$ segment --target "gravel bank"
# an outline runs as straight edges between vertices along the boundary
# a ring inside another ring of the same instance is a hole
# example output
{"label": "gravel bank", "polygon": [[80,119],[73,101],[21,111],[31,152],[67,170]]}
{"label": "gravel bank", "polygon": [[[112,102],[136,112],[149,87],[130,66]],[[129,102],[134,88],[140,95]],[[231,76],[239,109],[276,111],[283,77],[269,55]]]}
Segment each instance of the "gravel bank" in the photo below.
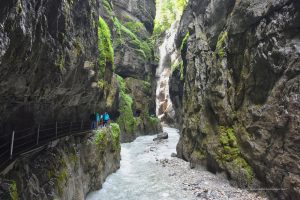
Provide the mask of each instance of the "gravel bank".
{"label": "gravel bank", "polygon": [[203,168],[191,169],[188,162],[185,162],[184,160],[174,157],[160,159],[160,148],[167,145],[166,140],[163,141],[158,141],[153,143],[153,145],[149,146],[149,150],[145,153],[152,153],[156,160],[158,164],[165,173],[169,175],[173,181],[171,184],[183,193],[187,199],[208,200],[262,200],[269,200],[265,195],[252,192],[235,187],[230,185],[230,182],[221,174],[214,174],[208,171]]}

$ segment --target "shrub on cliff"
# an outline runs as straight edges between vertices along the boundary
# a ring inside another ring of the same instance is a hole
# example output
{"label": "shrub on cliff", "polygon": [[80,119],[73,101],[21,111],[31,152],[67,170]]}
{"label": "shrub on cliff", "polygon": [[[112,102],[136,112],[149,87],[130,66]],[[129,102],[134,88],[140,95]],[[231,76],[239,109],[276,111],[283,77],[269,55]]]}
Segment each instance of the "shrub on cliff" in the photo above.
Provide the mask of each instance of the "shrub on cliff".
{"label": "shrub on cliff", "polygon": [[108,65],[114,66],[114,51],[111,39],[111,33],[109,27],[102,17],[99,17],[98,34],[98,39],[99,59],[99,67],[101,79],[104,75],[105,69]]}

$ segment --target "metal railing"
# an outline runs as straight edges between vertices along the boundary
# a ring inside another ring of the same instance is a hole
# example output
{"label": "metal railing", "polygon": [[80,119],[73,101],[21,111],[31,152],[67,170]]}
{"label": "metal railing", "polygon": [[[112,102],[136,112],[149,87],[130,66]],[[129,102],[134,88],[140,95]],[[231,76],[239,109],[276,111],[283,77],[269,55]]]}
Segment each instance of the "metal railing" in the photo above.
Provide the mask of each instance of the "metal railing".
{"label": "metal railing", "polygon": [[78,122],[57,122],[49,124],[40,124],[33,127],[22,130],[14,130],[9,134],[4,135],[0,135],[0,172],[19,156],[25,153],[45,145],[55,140],[63,137],[91,131],[90,125],[91,125],[90,121],[83,121]]}

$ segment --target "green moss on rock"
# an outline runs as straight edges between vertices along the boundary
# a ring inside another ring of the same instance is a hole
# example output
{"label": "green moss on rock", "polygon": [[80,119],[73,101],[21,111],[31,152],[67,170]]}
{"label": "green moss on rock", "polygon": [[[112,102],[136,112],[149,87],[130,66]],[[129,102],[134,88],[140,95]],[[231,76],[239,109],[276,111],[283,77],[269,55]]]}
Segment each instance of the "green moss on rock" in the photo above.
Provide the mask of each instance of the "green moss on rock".
{"label": "green moss on rock", "polygon": [[190,34],[188,31],[182,41],[180,48],[180,52],[181,51],[185,48],[184,47],[186,44]]}
{"label": "green moss on rock", "polygon": [[123,78],[119,76],[117,76],[117,78],[120,88],[120,102],[119,109],[120,115],[118,119],[117,118],[117,123],[120,125],[121,129],[125,131],[127,133],[131,133],[131,134],[135,132],[138,124],[137,125],[137,121],[133,114],[132,106],[133,102],[132,97],[128,94],[126,92],[126,84]]}
{"label": "green moss on rock", "polygon": [[108,143],[108,140],[106,134],[106,129],[100,129],[102,130],[97,130],[95,136],[94,142],[95,140],[95,142],[101,150],[104,150]]}
{"label": "green moss on rock", "polygon": [[16,182],[14,181],[12,181],[11,185],[10,183],[9,192],[10,196],[12,200],[18,200],[18,195]]}
{"label": "green moss on rock", "polygon": [[219,35],[216,47],[216,53],[220,56],[218,57],[223,58],[226,54],[226,42],[228,38],[228,33],[229,32],[225,31],[223,32]]}
{"label": "green moss on rock", "polygon": [[103,78],[104,76],[106,66],[114,66],[114,51],[111,39],[111,35],[109,27],[102,17],[99,17],[98,30],[98,40],[99,60],[99,64],[100,78]]}
{"label": "green moss on rock", "polygon": [[113,149],[115,150],[119,150],[121,149],[120,142],[120,128],[118,124],[116,123],[110,123],[111,128],[112,132],[113,144]]}
{"label": "green moss on rock", "polygon": [[157,126],[160,122],[159,118],[155,116],[150,116],[148,113],[147,117],[146,117],[149,122],[151,126]]}
{"label": "green moss on rock", "polygon": [[68,178],[68,172],[67,168],[63,168],[58,174],[57,178],[56,179],[56,184],[55,184],[58,190],[58,193],[61,197],[63,194],[64,188]]}
{"label": "green moss on rock", "polygon": [[[138,37],[134,31],[136,30],[130,30],[133,28],[132,23],[129,27],[129,28],[122,24],[118,18],[114,17],[113,18],[114,26],[116,27],[117,31],[117,37],[118,35],[116,46],[123,45],[127,42],[133,46],[136,51],[146,59],[150,58],[152,55],[152,50],[153,48],[150,42],[151,41],[145,41]],[[128,21],[127,24],[128,26]],[[133,25],[136,26],[138,25]]]}
{"label": "green moss on rock", "polygon": [[230,173],[233,173],[239,176],[243,173],[246,177],[247,185],[251,184],[251,183],[253,179],[253,171],[251,167],[243,157],[242,157],[234,131],[232,128],[228,128],[220,125],[219,129],[219,133],[218,135],[220,144],[220,148],[217,149],[217,160],[221,166],[222,166],[228,169]]}

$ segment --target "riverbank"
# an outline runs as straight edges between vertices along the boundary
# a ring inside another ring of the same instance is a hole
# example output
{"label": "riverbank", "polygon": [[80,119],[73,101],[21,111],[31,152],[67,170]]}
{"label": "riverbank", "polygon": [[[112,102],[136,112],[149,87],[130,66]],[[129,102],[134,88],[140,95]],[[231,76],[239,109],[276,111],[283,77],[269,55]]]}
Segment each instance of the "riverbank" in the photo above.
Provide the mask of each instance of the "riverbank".
{"label": "riverbank", "polygon": [[217,175],[209,172],[203,168],[190,169],[189,163],[182,160],[178,158],[172,158],[170,159],[163,159],[157,161],[160,166],[162,171],[170,176],[173,182],[186,196],[190,196],[194,199],[201,200],[214,200],[212,199],[224,200],[228,199],[233,200],[267,200],[268,198],[260,194],[256,193],[252,193],[246,190],[244,190],[231,186],[229,181],[221,175]]}
{"label": "riverbank", "polygon": [[161,199],[168,200],[221,199],[265,200],[267,199],[255,193],[251,193],[246,190],[242,190],[231,186],[228,180],[224,177],[213,174],[204,169],[190,169],[189,163],[175,157],[171,157],[171,154],[176,152],[176,147],[179,137],[178,130],[164,127],[164,131],[169,134],[169,139],[161,141],[153,141],[154,136],[144,136],[137,138],[134,142],[122,144],[121,157],[122,155],[121,165],[120,169],[115,173],[108,177],[101,190],[93,192],[87,196],[87,200],[105,199],[116,200],[136,200],[140,199],[145,200]]}

